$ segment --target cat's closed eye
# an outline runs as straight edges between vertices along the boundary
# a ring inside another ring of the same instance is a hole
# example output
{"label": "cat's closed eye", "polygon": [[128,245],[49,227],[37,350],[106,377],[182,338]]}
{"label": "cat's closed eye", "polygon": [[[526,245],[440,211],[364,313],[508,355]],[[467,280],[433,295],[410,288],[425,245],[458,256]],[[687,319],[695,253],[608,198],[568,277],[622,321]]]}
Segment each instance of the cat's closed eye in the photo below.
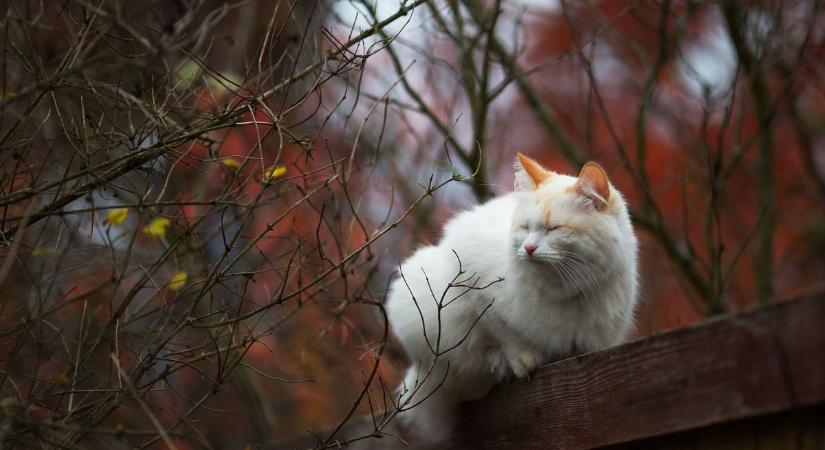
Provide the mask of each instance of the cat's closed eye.
{"label": "cat's closed eye", "polygon": [[562,228],[562,225],[548,225],[547,227],[546,225],[545,232],[548,233],[549,233],[555,230]]}

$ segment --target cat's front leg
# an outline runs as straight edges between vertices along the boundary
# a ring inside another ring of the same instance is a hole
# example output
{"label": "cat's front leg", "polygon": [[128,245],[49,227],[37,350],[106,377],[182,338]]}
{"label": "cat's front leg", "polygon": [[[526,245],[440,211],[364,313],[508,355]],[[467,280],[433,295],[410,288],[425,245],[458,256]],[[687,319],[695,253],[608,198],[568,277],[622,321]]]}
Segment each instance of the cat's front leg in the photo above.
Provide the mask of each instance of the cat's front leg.
{"label": "cat's front leg", "polygon": [[507,366],[504,372],[510,372],[518,378],[524,378],[528,377],[530,373],[547,360],[544,351],[527,342],[528,341],[514,331],[500,315],[493,314],[488,318],[487,325],[490,329],[491,336],[495,336],[499,347],[498,351],[492,353],[500,359],[497,360]]}

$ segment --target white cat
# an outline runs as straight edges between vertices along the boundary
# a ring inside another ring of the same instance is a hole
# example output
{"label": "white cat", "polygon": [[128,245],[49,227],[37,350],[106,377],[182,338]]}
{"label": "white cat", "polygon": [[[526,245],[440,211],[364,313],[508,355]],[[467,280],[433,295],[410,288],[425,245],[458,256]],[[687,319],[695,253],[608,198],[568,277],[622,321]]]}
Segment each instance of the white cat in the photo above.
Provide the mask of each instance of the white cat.
{"label": "white cat", "polygon": [[484,396],[493,385],[510,376],[525,377],[540,364],[579,353],[590,352],[621,343],[633,328],[633,311],[637,301],[637,243],[623,196],[611,186],[603,169],[596,163],[585,164],[578,177],[565,176],[545,169],[533,160],[520,154],[516,162],[515,190],[451,218],[438,245],[421,248],[401,265],[401,276],[392,284],[386,306],[393,333],[411,360],[400,390],[401,419],[412,430],[413,443],[438,444],[448,440],[458,402]]}

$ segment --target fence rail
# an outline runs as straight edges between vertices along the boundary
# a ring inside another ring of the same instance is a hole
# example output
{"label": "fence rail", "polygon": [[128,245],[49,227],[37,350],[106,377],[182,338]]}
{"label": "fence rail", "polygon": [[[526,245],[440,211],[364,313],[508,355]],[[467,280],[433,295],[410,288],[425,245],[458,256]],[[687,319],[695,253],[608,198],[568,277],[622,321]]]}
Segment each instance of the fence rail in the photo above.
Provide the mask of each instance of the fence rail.
{"label": "fence rail", "polygon": [[[462,405],[451,449],[560,449],[571,450],[601,448],[626,449],[771,449],[825,450],[825,296],[817,295],[779,303],[743,314],[719,316],[694,325],[601,351],[560,361],[539,368],[528,380],[501,384],[485,398]],[[357,448],[405,448],[392,438],[361,441]],[[275,447],[279,449],[312,447],[316,438],[305,436]],[[373,422],[361,419],[348,426],[345,434],[363,431]],[[699,432],[704,443],[696,443]],[[764,435],[754,440],[754,433]]]}
{"label": "fence rail", "polygon": [[[746,314],[722,316],[698,324],[603,351],[561,361],[542,368],[528,381],[500,386],[484,399],[466,404],[462,410],[454,448],[509,448],[590,449],[765,415],[800,410],[825,403],[825,297],[815,296],[769,306]],[[823,421],[819,419],[820,440]]]}

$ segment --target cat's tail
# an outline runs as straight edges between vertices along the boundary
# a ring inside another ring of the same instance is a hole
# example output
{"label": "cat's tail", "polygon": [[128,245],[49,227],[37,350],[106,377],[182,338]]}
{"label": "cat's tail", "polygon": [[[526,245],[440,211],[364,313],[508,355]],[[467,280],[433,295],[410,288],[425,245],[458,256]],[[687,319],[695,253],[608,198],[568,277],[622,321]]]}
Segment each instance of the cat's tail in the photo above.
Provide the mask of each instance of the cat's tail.
{"label": "cat's tail", "polygon": [[454,424],[458,397],[450,388],[449,383],[442,383],[444,377],[440,370],[433,370],[422,380],[422,373],[417,364],[413,364],[406,372],[405,380],[401,387],[401,404],[404,409],[399,416],[406,440],[415,448],[434,448],[445,443],[449,440]]}

